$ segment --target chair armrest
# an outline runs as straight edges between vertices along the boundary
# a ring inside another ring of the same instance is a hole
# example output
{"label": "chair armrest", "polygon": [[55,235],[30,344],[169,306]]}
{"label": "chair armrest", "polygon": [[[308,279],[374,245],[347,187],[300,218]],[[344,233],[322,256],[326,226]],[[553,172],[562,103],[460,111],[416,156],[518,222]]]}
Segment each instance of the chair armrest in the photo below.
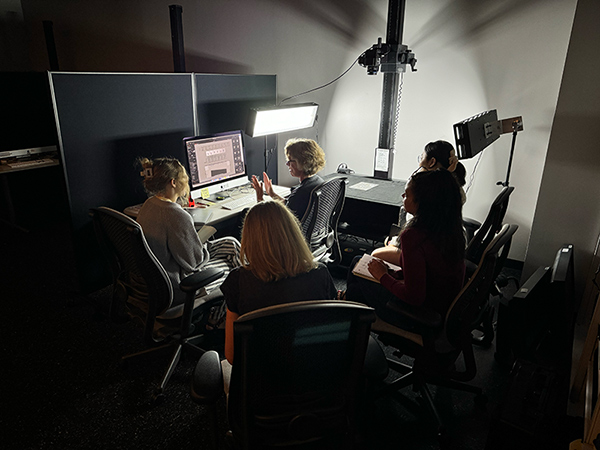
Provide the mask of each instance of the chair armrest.
{"label": "chair armrest", "polygon": [[432,309],[410,305],[402,302],[386,302],[386,308],[393,312],[409,319],[413,321],[417,324],[425,327],[434,329],[439,328],[442,324],[442,318],[440,314]]}
{"label": "chair armrest", "polygon": [[222,269],[211,268],[207,268],[197,272],[196,272],[182,279],[179,285],[180,289],[186,293],[198,290],[199,289],[218,279],[222,276],[224,272]]}
{"label": "chair armrest", "polygon": [[363,369],[363,373],[368,380],[373,381],[381,381],[385,379],[389,373],[389,369],[384,351],[376,340],[370,334],[367,347]]}
{"label": "chair armrest", "polygon": [[469,218],[463,217],[463,225],[466,227],[470,227],[475,230],[480,228],[481,227],[481,223],[479,221]]}
{"label": "chair armrest", "polygon": [[191,396],[194,401],[199,404],[213,404],[224,395],[222,369],[219,356],[216,351],[211,350],[202,355],[195,368],[191,383]]}

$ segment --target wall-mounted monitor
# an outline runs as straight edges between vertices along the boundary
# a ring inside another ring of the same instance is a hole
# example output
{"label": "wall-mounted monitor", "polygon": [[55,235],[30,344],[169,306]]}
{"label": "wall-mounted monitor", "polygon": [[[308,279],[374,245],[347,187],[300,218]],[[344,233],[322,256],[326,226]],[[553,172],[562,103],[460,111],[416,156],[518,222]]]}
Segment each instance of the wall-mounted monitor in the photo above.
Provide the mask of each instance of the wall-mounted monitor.
{"label": "wall-mounted monitor", "polygon": [[245,155],[241,130],[209,135],[184,138],[184,146],[189,169],[191,188],[191,197],[194,199],[207,196],[248,183],[246,172]]}

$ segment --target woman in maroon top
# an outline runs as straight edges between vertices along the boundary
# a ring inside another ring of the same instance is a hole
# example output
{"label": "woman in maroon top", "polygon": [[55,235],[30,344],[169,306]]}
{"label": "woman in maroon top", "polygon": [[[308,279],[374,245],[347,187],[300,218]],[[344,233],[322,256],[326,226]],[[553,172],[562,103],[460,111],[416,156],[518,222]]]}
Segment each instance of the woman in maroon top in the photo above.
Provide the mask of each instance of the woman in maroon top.
{"label": "woman in maroon top", "polygon": [[[431,308],[444,315],[451,303],[463,286],[465,269],[464,262],[465,240],[462,225],[462,203],[459,185],[452,174],[443,168],[432,171],[415,173],[409,180],[404,195],[404,208],[413,216],[400,235],[401,251],[399,261],[400,270],[392,271],[383,261],[376,259],[369,263],[368,270],[380,284],[356,276],[349,272],[345,298],[349,300],[361,301],[374,307],[383,320],[397,323],[397,318],[389,316],[387,308],[383,308],[388,301],[400,301],[413,305]],[[407,327],[405,322],[400,326]]]}

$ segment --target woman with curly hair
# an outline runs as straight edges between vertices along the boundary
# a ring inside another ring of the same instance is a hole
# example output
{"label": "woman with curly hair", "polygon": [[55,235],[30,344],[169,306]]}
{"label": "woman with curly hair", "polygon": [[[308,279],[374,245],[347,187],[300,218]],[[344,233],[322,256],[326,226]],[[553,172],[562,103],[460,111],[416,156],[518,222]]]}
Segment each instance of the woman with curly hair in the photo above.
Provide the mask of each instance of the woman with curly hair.
{"label": "woman with curly hair", "polygon": [[[313,139],[291,139],[286,142],[285,148],[286,162],[290,175],[299,179],[301,183],[293,188],[285,203],[298,219],[302,219],[309,203],[311,194],[314,188],[319,186],[325,181],[317,173],[324,168],[326,163],[324,151]],[[252,185],[256,192],[258,202],[262,201],[264,196],[263,189],[273,200],[285,201],[273,191],[271,180],[264,171],[262,183],[254,174],[252,177]]]}
{"label": "woman with curly hair", "polygon": [[[186,170],[176,158],[163,157],[152,160],[145,158],[139,158],[138,163],[142,166],[143,185],[149,196],[141,208],[136,220],[141,226],[149,246],[166,271],[173,287],[173,305],[183,304],[185,300],[185,293],[178,288],[181,279],[205,267],[215,267],[225,270],[225,277],[230,270],[240,265],[240,243],[234,237],[227,237],[211,240],[203,244],[197,234],[192,216],[181,207],[187,204],[189,193],[189,178]],[[210,321],[215,326],[224,319],[224,305],[219,311],[215,311]],[[219,286],[224,277],[206,286],[206,293]]]}

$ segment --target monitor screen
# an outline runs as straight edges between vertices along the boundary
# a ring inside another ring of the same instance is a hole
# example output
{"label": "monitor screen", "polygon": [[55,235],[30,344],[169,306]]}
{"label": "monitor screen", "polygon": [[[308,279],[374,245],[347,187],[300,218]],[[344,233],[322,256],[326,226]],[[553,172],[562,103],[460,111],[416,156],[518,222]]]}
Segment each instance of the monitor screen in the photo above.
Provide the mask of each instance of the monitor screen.
{"label": "monitor screen", "polygon": [[184,138],[184,146],[187,158],[190,175],[191,191],[192,198],[206,197],[221,191],[248,183],[246,172],[245,157],[241,131],[228,132],[202,136]]}

